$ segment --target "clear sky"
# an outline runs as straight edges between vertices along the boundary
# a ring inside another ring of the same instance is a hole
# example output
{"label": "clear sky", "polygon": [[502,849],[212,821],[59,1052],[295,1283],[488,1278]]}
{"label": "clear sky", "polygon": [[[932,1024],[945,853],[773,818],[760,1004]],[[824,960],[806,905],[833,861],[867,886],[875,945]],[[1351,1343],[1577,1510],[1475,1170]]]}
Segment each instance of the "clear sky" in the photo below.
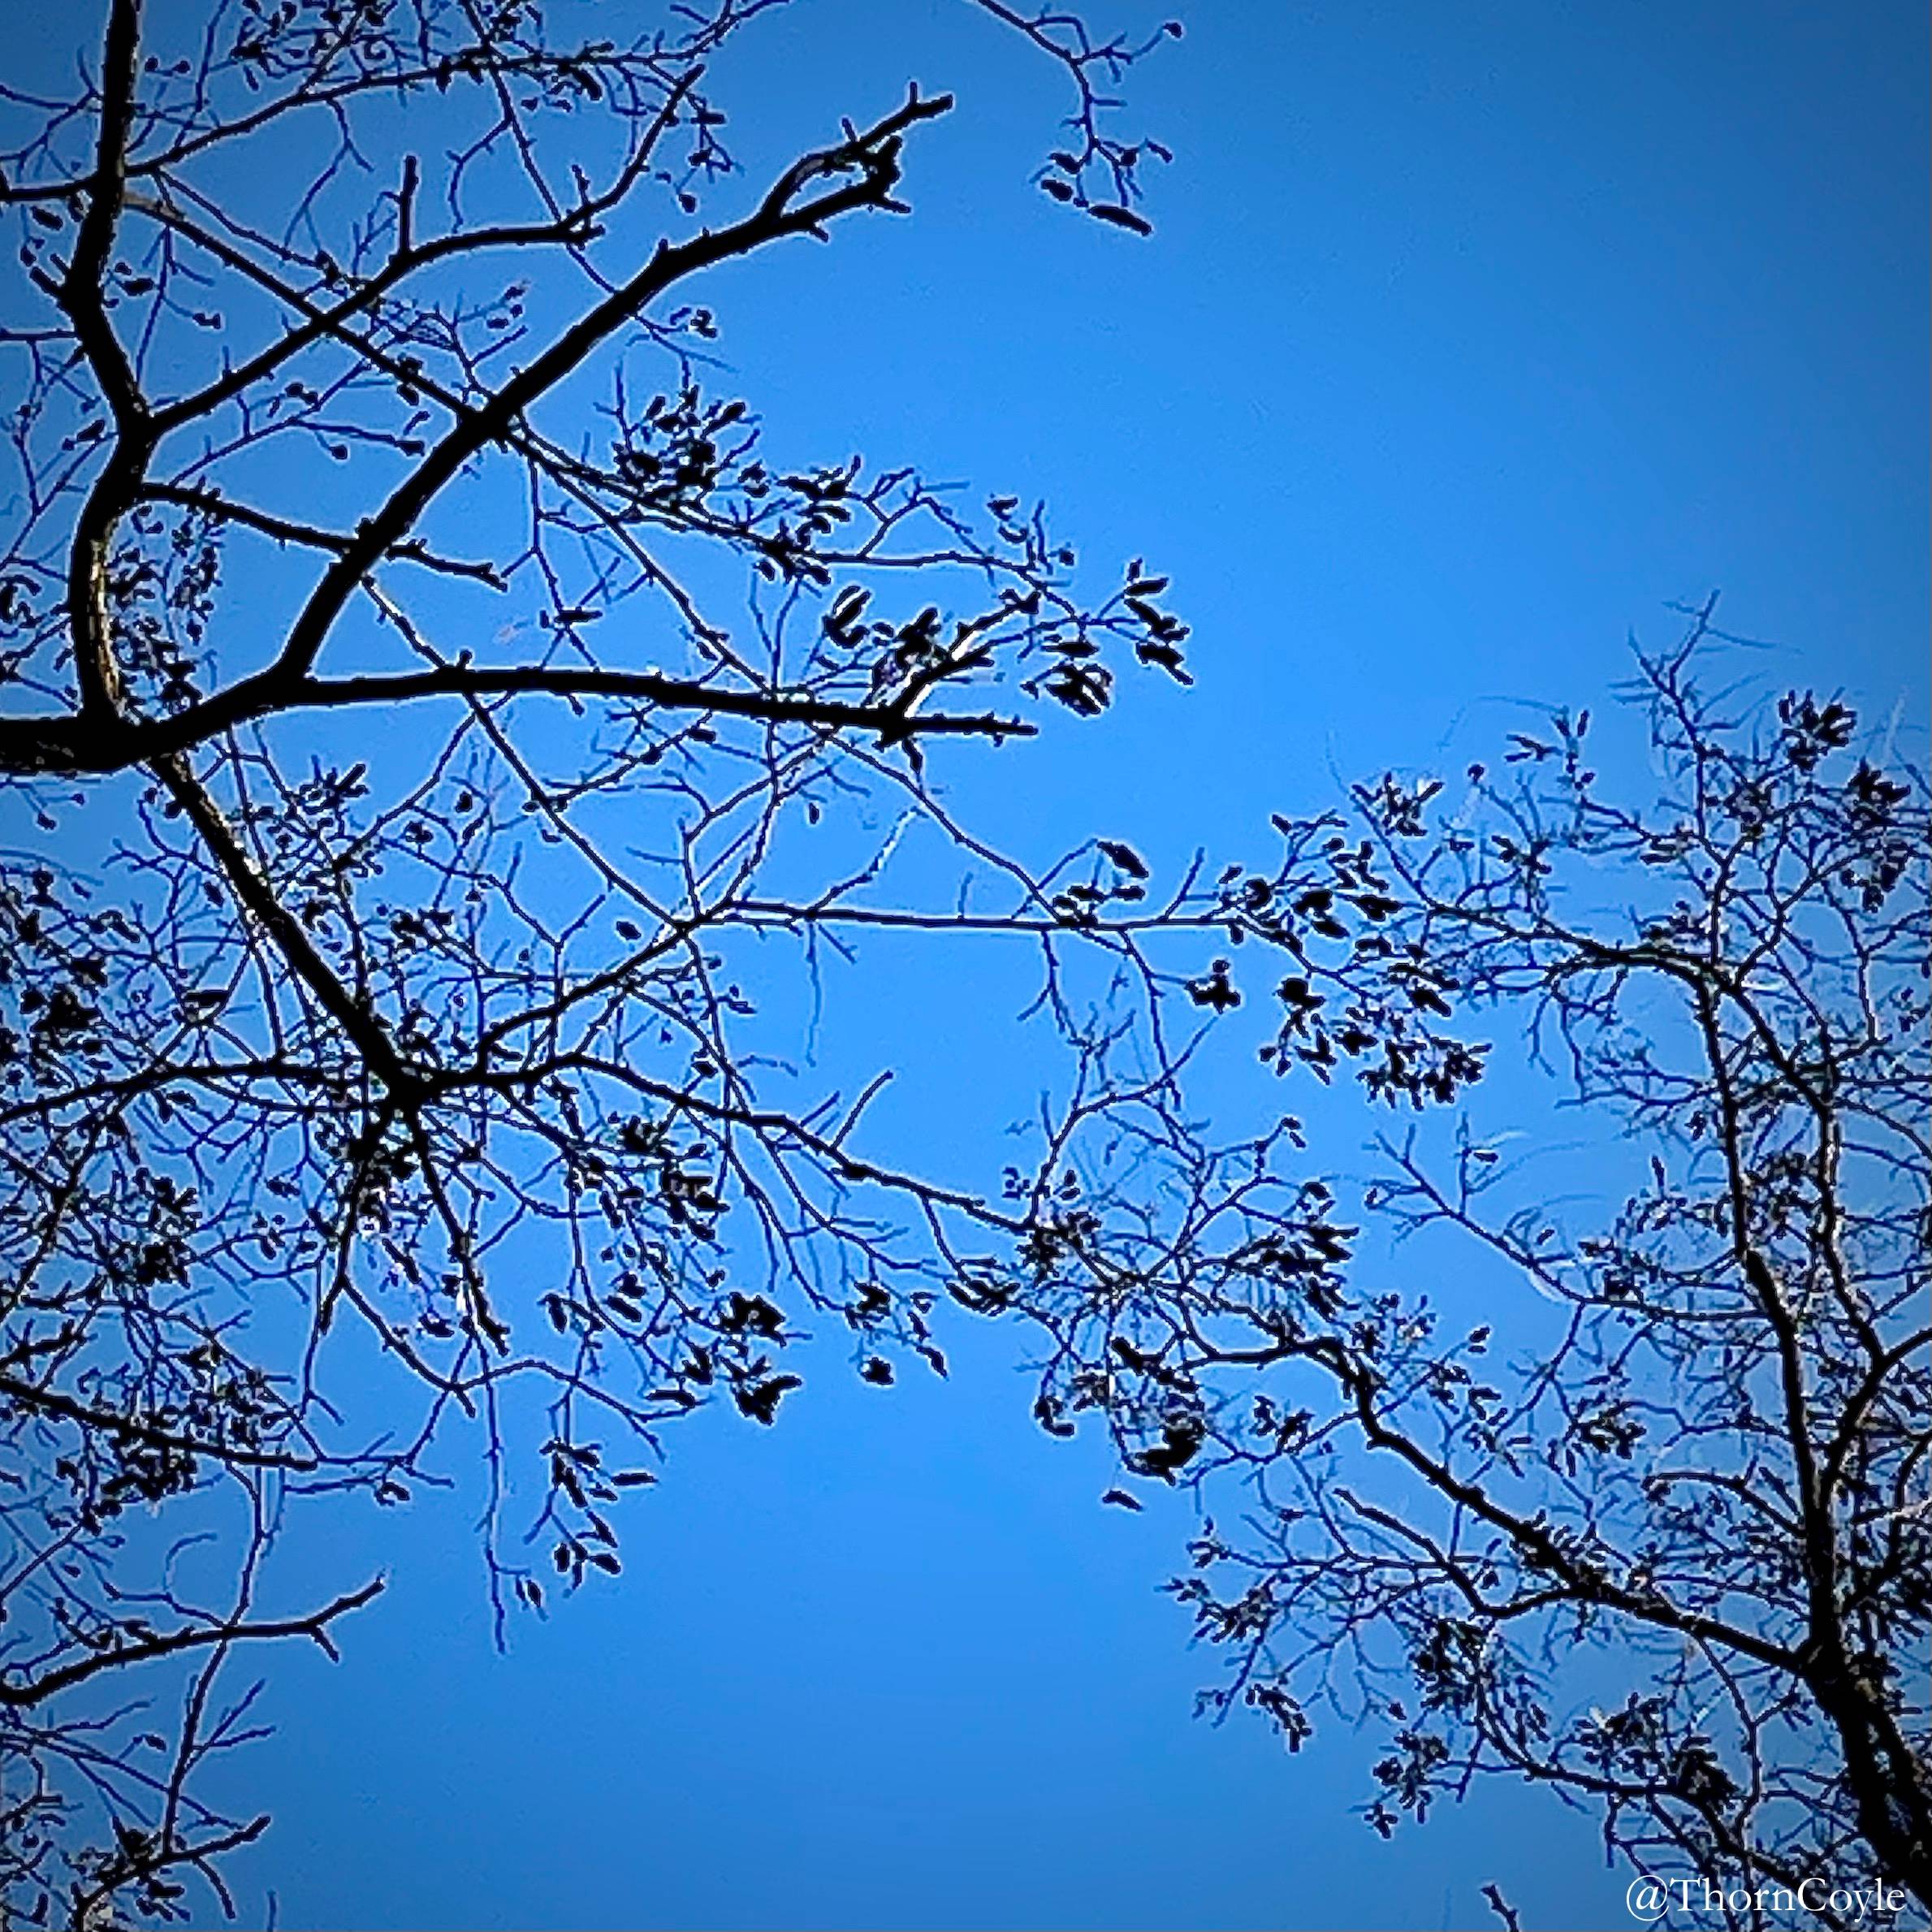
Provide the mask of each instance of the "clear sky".
{"label": "clear sky", "polygon": [[[1139,553],[1173,575],[1199,685],[1131,680],[1114,715],[1012,758],[961,761],[955,791],[992,837],[1037,855],[1104,829],[1171,867],[1198,845],[1255,851],[1271,810],[1320,810],[1342,775],[1437,758],[1506,728],[1515,698],[1599,702],[1626,668],[1626,635],[1666,636],[1670,603],[1722,589],[1726,625],[1776,645],[1776,676],[1926,714],[1926,15],[1917,0],[1204,0],[1135,83],[1133,115],[1178,153],[1152,183],[1150,242],[1059,215],[1026,180],[1062,106],[1052,76],[958,0],[808,0],[758,26],[715,78],[753,182],[847,115],[876,112],[912,78],[962,100],[910,152],[911,220],[872,222],[733,270],[711,285],[726,359],[780,448],[918,461],[931,475],[1042,495],[1096,562]],[[1191,1694],[1214,1675],[1158,1585],[1180,1562],[1190,1505],[1104,1511],[1098,1444],[1056,1445],[1030,1426],[1017,1337],[951,1333],[952,1380],[878,1392],[828,1373],[767,1433],[724,1413],[683,1427],[663,1487],[626,1515],[627,1571],[494,1653],[466,1495],[344,1524],[332,1547],[288,1553],[326,1590],[385,1565],[391,1593],[343,1632],[344,1663],[291,1654],[274,1666],[279,1743],[247,1757],[247,1796],[278,1815],[255,1865],[290,1926],[1476,1926],[1493,1878],[1538,1927],[1626,1922],[1588,1826],[1538,1794],[1496,1788],[1384,1846],[1366,1827],[1367,1744],[1335,1732],[1293,1759],[1257,1724],[1194,1722]],[[906,1130],[944,1148],[949,1080],[978,1077],[924,1015],[930,1076]]]}

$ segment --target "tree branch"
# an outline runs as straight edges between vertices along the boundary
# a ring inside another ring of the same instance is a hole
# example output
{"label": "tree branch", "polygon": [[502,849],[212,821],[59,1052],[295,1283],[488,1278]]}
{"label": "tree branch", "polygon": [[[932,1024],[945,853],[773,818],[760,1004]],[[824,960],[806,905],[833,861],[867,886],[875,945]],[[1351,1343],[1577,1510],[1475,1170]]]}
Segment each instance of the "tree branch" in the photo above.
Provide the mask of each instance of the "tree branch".
{"label": "tree branch", "polygon": [[292,1636],[309,1636],[335,1662],[340,1657],[326,1629],[331,1622],[370,1602],[383,1591],[386,1581],[379,1576],[307,1616],[257,1623],[226,1623],[167,1632],[93,1654],[20,1683],[0,1683],[0,1704],[18,1709],[28,1708],[110,1669],[149,1662],[186,1651],[240,1641],[267,1640]]}

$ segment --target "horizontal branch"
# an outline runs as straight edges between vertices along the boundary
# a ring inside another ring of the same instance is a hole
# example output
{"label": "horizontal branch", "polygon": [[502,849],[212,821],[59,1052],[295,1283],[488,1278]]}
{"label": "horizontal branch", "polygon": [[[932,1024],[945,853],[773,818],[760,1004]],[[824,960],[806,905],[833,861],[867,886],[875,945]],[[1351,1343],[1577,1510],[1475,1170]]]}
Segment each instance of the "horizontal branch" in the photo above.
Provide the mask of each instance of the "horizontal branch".
{"label": "horizontal branch", "polygon": [[0,772],[88,775],[110,773],[183,753],[246,724],[297,711],[397,704],[443,698],[486,698],[526,694],[572,701],[594,698],[626,701],[664,709],[746,718],[766,723],[873,733],[886,745],[918,737],[961,736],[1001,740],[1035,735],[1035,727],[1018,718],[996,714],[907,714],[898,704],[859,704],[795,693],[733,689],[646,672],[532,665],[493,668],[462,663],[410,672],[323,678],[272,670],[241,681],[181,711],[158,719],[105,723],[72,715],[0,720]]}
{"label": "horizontal branch", "polygon": [[[214,519],[251,529],[276,542],[341,555],[356,542],[351,536],[274,514],[227,497],[214,487],[149,481],[140,486],[139,495],[143,500],[167,503]],[[409,538],[391,547],[384,560],[413,563],[436,572],[482,582],[494,590],[507,587],[499,568],[489,562],[446,558],[430,551],[421,538]]]}
{"label": "horizontal branch", "polygon": [[58,1417],[102,1433],[238,1466],[312,1472],[322,1467],[318,1457],[254,1450],[182,1436],[130,1414],[96,1409],[56,1391],[0,1372],[0,1396],[41,1414]]}
{"label": "horizontal branch", "polygon": [[316,1087],[339,1087],[345,1077],[341,1071],[273,1055],[241,1060],[171,1062],[160,1060],[134,1074],[99,1079],[45,1092],[0,1109],[0,1128],[25,1120],[47,1122],[54,1115],[71,1108],[147,1096],[181,1083],[218,1086],[224,1082],[274,1081]]}

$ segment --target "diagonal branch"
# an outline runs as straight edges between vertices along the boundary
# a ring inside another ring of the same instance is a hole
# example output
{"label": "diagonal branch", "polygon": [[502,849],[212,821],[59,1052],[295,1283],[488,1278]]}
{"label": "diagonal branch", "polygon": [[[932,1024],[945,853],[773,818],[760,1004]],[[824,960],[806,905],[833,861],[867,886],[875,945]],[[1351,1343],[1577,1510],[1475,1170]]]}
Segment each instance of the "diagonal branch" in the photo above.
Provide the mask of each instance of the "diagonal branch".
{"label": "diagonal branch", "polygon": [[115,1649],[97,1652],[34,1679],[12,1683],[0,1681],[0,1705],[19,1709],[40,1703],[107,1670],[155,1660],[189,1650],[244,1640],[264,1640],[296,1636],[309,1636],[335,1661],[339,1654],[326,1627],[332,1621],[370,1602],[384,1590],[385,1580],[380,1576],[306,1616],[253,1623],[231,1621],[160,1633]]}
{"label": "diagonal branch", "polygon": [[348,1035],[372,1074],[394,1097],[414,1093],[418,1083],[378,1018],[347,986],[318,949],[299,919],[289,911],[244,847],[220,808],[181,756],[171,754],[153,759],[151,767],[201,839],[242,907],[261,925],[295,975]]}
{"label": "diagonal branch", "polygon": [[[359,528],[357,543],[329,568],[293,624],[278,659],[261,677],[271,683],[307,677],[335,622],[365,575],[407,534],[438,495],[474,456],[508,436],[523,413],[569,375],[610,338],[678,283],[694,274],[790,236],[821,234],[827,221],[865,206],[897,210],[892,192],[897,182],[904,131],[950,110],[952,96],[922,98],[914,91],[897,110],[835,148],[804,158],[783,175],[751,215],[679,244],[660,240],[646,266],[582,316],[481,406],[467,409],[382,507]],[[810,199],[797,199],[816,179],[856,176]]]}

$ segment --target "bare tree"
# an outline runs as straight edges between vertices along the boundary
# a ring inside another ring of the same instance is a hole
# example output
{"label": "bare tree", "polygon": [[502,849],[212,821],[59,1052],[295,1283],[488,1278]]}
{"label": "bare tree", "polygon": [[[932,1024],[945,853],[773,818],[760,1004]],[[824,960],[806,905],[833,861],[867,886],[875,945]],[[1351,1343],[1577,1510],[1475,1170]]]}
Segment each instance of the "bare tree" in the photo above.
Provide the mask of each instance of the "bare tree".
{"label": "bare tree", "polygon": [[[1489,1773],[1522,1779],[1593,1810],[1662,1922],[1866,1924],[1932,1905],[1932,1761],[1927,1735],[1932,1437],[1926,776],[1834,700],[1792,691],[1770,707],[1701,685],[1719,650],[1705,610],[1679,648],[1640,661],[1659,795],[1640,808],[1620,802],[1593,767],[1589,714],[1558,711],[1459,789],[1390,777],[1355,793],[1353,815],[1282,820],[1279,865],[1230,870],[1210,897],[1228,932],[1281,975],[1264,1060],[1284,1075],[1355,1074],[1373,1102],[1443,1117],[1386,1138],[1363,1208],[1402,1235],[1394,1278],[1447,1273],[1463,1286],[1434,1294],[1361,1285],[1360,1222],[1329,1186],[1283,1174],[1247,1234],[1104,1299],[1043,1277],[1027,1297],[1061,1342],[1044,1399],[1052,1411],[1104,1407],[1130,1467],[1172,1480],[1250,1483],[1253,1503],[1238,1525],[1208,1524],[1175,1591],[1233,1667],[1205,1705],[1257,1709],[1298,1748],[1324,1709],[1386,1731],[1368,1822],[1385,1835]],[[1476,1024],[1526,1037],[1530,1066],[1584,1112],[1581,1164],[1553,1148],[1513,1158],[1521,1113],[1476,1125],[1476,1083],[1493,1055]],[[1230,1160],[1260,1175],[1271,1148],[1217,1154],[1199,1144],[1174,1157],[1204,1201],[1226,1200]],[[1225,961],[1192,989],[1217,1009],[1243,998]]]}
{"label": "bare tree", "polygon": [[[452,1424],[474,1425],[491,1485],[484,1548],[498,1613],[617,1566],[615,1502],[655,1473],[660,1426],[721,1395],[765,1424],[801,1378],[781,1365],[809,1311],[849,1325],[857,1372],[883,1384],[908,1357],[944,1370],[930,1312],[984,1269],[977,1249],[1029,1238],[1039,1205],[896,1168],[866,1117],[886,1077],[824,1091],[789,1061],[822,967],[867,931],[1021,936],[1043,960],[1042,1022],[1067,1049],[1078,1108],[1160,1113],[1172,1064],[1134,930],[1098,923],[1144,896],[1132,854],[1091,845],[1037,876],[976,841],[927,779],[938,746],[1011,747],[1045,707],[1098,715],[1122,656],[1184,681],[1181,625],[1139,563],[1096,601],[1041,509],[1005,495],[971,510],[907,469],[770,456],[748,403],[715,388],[707,271],[903,204],[907,143],[953,102],[922,92],[849,121],[761,187],[742,185],[707,67],[777,0],[667,6],[629,41],[575,36],[522,0],[217,0],[200,19],[106,0],[98,38],[58,98],[7,87],[0,187],[21,239],[4,326],[14,475],[0,583],[1,761],[14,814],[0,885],[0,1889],[22,1917],[184,1916],[266,1819],[224,1816],[197,1793],[208,1759],[257,1733],[250,1701],[217,1688],[226,1661],[284,1636],[322,1645],[382,1586],[361,1577],[326,1605],[279,1603],[269,1550],[331,1495],[406,1502]],[[1109,88],[1148,47],[975,0],[1070,84],[1071,114],[1037,184],[1078,213],[1139,234],[1139,171],[1162,149],[1114,132]],[[502,1534],[508,1463],[541,1468],[541,1506]],[[891,862],[908,839],[926,848],[910,898]],[[1109,1060],[1137,1000],[1136,1072]]]}

